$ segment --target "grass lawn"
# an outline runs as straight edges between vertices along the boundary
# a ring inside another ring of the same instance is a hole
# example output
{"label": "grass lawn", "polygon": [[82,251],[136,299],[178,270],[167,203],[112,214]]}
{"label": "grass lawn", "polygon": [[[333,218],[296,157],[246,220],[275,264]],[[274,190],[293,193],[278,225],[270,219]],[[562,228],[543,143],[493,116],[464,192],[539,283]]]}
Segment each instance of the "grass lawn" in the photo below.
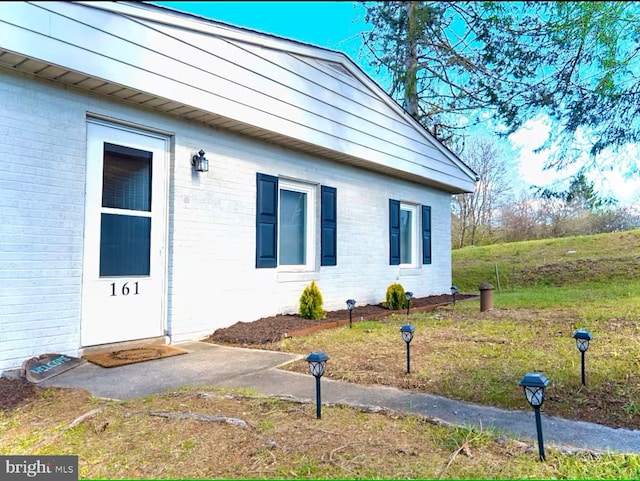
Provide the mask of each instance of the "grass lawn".
{"label": "grass lawn", "polygon": [[[315,406],[256,396],[251,393],[184,390],[126,402],[93,399],[81,390],[46,389],[38,400],[8,413],[0,413],[0,454],[79,455],[80,479],[492,479],[638,479],[640,475],[640,456],[582,453],[562,453],[546,447],[547,463],[538,462],[534,445],[516,441],[489,431],[461,429],[436,425],[419,416],[388,413],[370,413],[348,407],[324,407],[321,420],[315,419]],[[214,422],[216,415],[236,422]]]}
{"label": "grass lawn", "polygon": [[[640,428],[640,327],[637,321],[640,310],[640,295],[623,303],[618,299],[600,300],[599,296],[575,289],[556,307],[545,307],[545,294],[542,290],[494,295],[494,310],[480,313],[478,300],[465,301],[433,312],[391,316],[378,321],[356,322],[351,329],[347,326],[297,338],[289,338],[269,347],[299,353],[323,351],[330,356],[325,377],[364,384],[379,384],[420,391],[466,401],[510,409],[529,409],[518,383],[526,372],[541,371],[551,380],[543,410],[547,414],[600,423],[615,427]],[[581,358],[572,335],[577,328],[587,328],[594,336],[586,355],[586,387],[581,384],[580,368]],[[406,347],[398,329],[407,321],[416,327],[411,347],[411,374],[406,374]],[[301,361],[284,367],[301,373],[308,370],[307,362]],[[536,298],[536,308],[518,307],[525,298]],[[555,303],[555,290],[546,302]],[[631,286],[640,292],[640,282]]]}

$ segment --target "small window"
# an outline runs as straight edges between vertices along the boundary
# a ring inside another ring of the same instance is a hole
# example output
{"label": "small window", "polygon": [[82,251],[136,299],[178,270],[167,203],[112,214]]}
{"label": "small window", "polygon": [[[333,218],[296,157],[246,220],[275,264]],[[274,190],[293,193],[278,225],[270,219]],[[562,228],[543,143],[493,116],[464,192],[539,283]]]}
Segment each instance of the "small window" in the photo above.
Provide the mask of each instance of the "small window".
{"label": "small window", "polygon": [[315,246],[316,218],[315,213],[316,199],[315,186],[287,180],[279,179],[278,244],[278,265],[290,270],[313,270],[315,266]]}
{"label": "small window", "polygon": [[316,255],[319,248],[320,266],[337,266],[337,188],[283,179],[267,174],[257,173],[256,180],[256,268],[279,268],[283,271],[314,271],[317,267]]}
{"label": "small window", "polygon": [[417,267],[418,251],[419,242],[417,225],[418,213],[417,206],[408,204],[400,203],[400,267]]}
{"label": "small window", "polygon": [[[407,268],[417,268],[420,264],[420,253],[422,247],[422,264],[431,264],[431,207],[426,205],[406,204],[394,199],[389,199],[389,264]],[[422,215],[419,221],[420,212]]]}
{"label": "small window", "polygon": [[151,212],[151,197],[152,153],[127,147],[106,143],[104,143],[104,152],[103,183],[102,207]]}
{"label": "small window", "polygon": [[144,276],[150,274],[150,255],[151,217],[119,215],[101,213],[100,259],[100,277],[122,276]]}
{"label": "small window", "polygon": [[152,169],[153,153],[105,142],[103,149],[103,164],[102,205],[100,239],[100,277],[121,276],[141,276],[150,274],[151,231]]}

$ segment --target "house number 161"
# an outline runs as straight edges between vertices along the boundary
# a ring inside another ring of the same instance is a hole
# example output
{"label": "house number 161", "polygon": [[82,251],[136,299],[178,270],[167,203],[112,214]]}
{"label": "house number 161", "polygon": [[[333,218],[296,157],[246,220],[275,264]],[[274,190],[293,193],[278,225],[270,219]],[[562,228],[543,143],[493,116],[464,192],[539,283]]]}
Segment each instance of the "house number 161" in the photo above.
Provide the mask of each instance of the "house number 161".
{"label": "house number 161", "polygon": [[[119,290],[119,292],[122,296],[126,296],[130,294],[135,295],[139,295],[138,286],[138,280],[132,284],[132,288],[129,287],[129,283],[125,282]],[[111,283],[111,296],[117,296],[118,294],[116,291],[116,283]]]}

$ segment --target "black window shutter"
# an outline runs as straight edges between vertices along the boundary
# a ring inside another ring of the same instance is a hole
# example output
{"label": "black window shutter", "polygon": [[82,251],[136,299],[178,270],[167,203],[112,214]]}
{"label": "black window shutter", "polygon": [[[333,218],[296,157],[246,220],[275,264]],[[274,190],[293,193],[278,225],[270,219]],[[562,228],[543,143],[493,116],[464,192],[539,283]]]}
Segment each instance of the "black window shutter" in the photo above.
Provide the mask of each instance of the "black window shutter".
{"label": "black window shutter", "polygon": [[423,254],[423,264],[431,264],[431,207],[422,205],[422,236],[423,240],[422,244]]}
{"label": "black window shutter", "polygon": [[337,192],[336,188],[325,186],[321,186],[321,266],[333,266],[337,265]]}
{"label": "black window shutter", "polygon": [[390,257],[390,265],[400,265],[400,201],[391,199],[389,201],[389,235]]}
{"label": "black window shutter", "polygon": [[257,191],[256,214],[256,268],[275,268],[277,265],[277,235],[278,201],[278,178],[273,176],[257,173]]}

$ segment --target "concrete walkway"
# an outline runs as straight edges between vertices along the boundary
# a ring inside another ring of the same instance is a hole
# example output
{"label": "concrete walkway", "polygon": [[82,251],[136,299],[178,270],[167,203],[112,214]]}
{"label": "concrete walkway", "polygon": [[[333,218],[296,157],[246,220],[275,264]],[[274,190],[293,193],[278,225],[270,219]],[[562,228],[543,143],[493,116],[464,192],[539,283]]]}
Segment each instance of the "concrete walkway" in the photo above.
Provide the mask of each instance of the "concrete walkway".
{"label": "concrete walkway", "polygon": [[[251,389],[266,395],[290,396],[315,402],[315,380],[312,376],[280,370],[278,366],[304,357],[287,353],[227,347],[201,342],[179,344],[189,354],[108,369],[86,363],[43,382],[40,386],[72,387],[86,389],[95,396],[116,399],[129,399],[148,396],[185,386],[194,387],[208,386]],[[505,410],[455,401],[436,396],[380,386],[365,386],[322,378],[322,402],[381,407],[402,412],[419,414],[460,426],[478,426],[495,429],[517,438],[535,441],[536,431],[533,410],[517,411]],[[542,415],[542,427],[546,446],[629,453],[640,453],[640,430],[616,429],[595,424]]]}

